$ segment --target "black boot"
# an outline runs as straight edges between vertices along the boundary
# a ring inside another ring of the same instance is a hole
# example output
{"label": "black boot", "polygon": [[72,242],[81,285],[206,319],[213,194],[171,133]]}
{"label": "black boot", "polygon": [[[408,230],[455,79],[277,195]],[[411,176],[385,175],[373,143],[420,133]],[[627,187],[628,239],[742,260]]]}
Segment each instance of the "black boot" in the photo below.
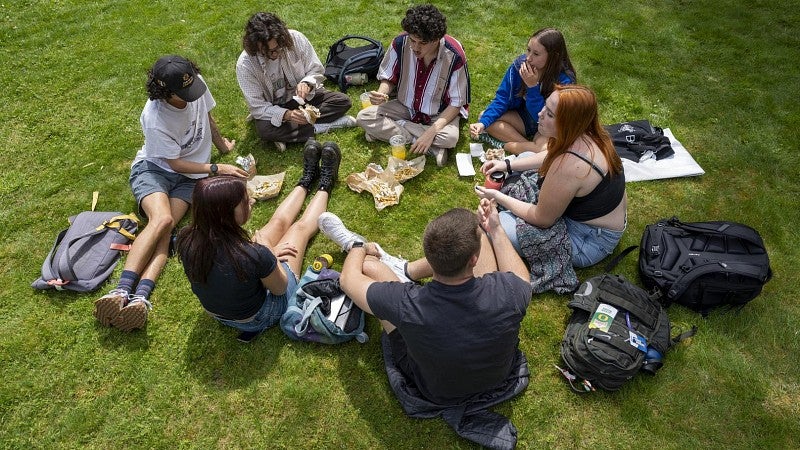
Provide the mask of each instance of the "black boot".
{"label": "black boot", "polygon": [[318,177],[320,170],[319,164],[321,159],[322,149],[321,145],[316,141],[312,139],[309,139],[304,147],[303,160],[303,172],[297,184],[310,192],[311,186],[316,178]]}
{"label": "black boot", "polygon": [[323,144],[322,149],[320,173],[319,190],[320,190],[330,193],[338,177],[338,173],[341,157],[340,149],[336,143],[328,141]]}

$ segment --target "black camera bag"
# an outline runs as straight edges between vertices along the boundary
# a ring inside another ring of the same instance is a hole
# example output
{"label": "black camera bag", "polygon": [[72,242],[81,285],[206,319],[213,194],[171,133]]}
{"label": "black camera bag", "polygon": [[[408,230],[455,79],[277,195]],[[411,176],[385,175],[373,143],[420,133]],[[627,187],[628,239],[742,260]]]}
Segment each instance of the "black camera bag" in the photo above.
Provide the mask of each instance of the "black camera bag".
{"label": "black camera bag", "polygon": [[639,257],[639,271],[644,285],[649,289],[656,289],[662,293],[662,305],[667,306],[674,302],[706,315],[714,308],[725,305],[742,306],[760,294],[763,286],[772,276],[769,260],[762,238],[757,231],[747,225],[726,221],[717,221],[685,223],[674,217],[646,226],[641,243]]}

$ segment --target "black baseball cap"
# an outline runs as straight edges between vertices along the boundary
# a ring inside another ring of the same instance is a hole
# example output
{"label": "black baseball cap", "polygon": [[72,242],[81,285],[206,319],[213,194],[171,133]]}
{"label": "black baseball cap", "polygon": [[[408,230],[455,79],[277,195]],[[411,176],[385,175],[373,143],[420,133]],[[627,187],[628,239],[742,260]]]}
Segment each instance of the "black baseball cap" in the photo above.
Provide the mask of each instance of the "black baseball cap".
{"label": "black baseball cap", "polygon": [[173,55],[168,55],[160,58],[153,66],[152,71],[152,75],[154,79],[158,84],[172,92],[186,102],[193,102],[202,96],[206,92],[207,87],[194,68],[191,62],[181,56]]}

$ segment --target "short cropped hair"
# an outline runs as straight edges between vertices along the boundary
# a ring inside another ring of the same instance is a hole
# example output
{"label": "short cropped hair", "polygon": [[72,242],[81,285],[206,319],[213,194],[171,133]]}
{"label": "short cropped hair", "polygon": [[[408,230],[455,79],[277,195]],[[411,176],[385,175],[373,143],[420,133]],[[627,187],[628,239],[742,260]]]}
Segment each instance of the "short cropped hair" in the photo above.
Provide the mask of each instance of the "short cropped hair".
{"label": "short cropped hair", "polygon": [[410,35],[417,36],[425,42],[439,41],[447,32],[446,18],[436,7],[430,4],[425,4],[412,7],[407,10],[406,14],[401,23],[402,29]]}
{"label": "short cropped hair", "polygon": [[446,276],[455,276],[462,272],[468,264],[470,258],[479,252],[481,243],[479,222],[476,213],[463,208],[454,208],[437,217],[428,224],[423,234],[423,247],[424,253],[435,274]]}

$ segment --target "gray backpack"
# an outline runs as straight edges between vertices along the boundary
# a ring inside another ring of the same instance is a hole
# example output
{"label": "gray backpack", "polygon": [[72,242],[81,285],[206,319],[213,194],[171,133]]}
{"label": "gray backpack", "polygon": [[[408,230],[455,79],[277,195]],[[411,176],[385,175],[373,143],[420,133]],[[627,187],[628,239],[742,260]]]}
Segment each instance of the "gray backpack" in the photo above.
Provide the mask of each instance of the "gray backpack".
{"label": "gray backpack", "polygon": [[[595,386],[610,391],[618,389],[641,370],[654,374],[661,365],[661,359],[671,345],[670,334],[670,322],[666,312],[656,298],[619,275],[604,274],[589,279],[581,285],[568,305],[573,310],[561,346],[561,356],[568,369],[559,368],[577,393],[593,390]],[[573,382],[577,378],[582,379],[583,389],[576,388]]]}
{"label": "gray backpack", "polygon": [[48,289],[69,290],[80,292],[88,292],[96,290],[113,272],[122,251],[128,250],[137,230],[139,220],[134,214],[124,215],[119,212],[104,212],[86,211],[70,218],[70,227],[60,232],[42,267],[42,276],[32,283],[32,288],[44,290]]}

